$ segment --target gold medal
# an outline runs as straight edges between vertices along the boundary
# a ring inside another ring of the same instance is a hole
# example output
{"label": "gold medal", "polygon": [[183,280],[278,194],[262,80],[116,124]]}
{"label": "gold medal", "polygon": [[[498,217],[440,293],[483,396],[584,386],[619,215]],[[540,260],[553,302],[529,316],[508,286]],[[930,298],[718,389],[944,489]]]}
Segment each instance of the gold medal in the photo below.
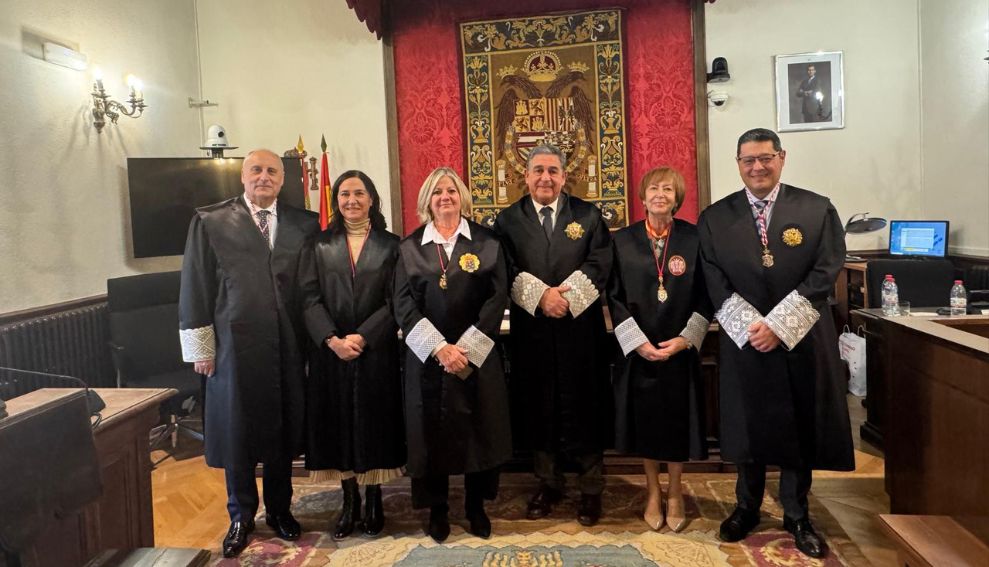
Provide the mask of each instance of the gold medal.
{"label": "gold medal", "polygon": [[668,293],[664,286],[662,282],[660,282],[657,294],[657,298],[661,303],[666,301],[668,298]]}
{"label": "gold medal", "polygon": [[774,259],[772,254],[767,250],[763,250],[762,261],[762,265],[767,268],[774,266]]}
{"label": "gold medal", "polygon": [[446,274],[445,273],[440,275],[439,282],[439,287],[444,290],[446,290],[448,286]]}

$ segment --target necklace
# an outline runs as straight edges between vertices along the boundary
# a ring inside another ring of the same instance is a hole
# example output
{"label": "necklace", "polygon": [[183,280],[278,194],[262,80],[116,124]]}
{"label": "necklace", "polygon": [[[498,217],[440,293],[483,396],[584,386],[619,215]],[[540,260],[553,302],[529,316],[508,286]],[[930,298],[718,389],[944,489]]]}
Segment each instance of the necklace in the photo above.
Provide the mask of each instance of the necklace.
{"label": "necklace", "polygon": [[436,247],[441,269],[441,274],[439,280],[439,286],[442,290],[446,290],[448,286],[446,273],[449,265],[444,259],[442,247],[441,245],[437,243]]}
{"label": "necklace", "polygon": [[[655,242],[654,247],[653,254],[656,264],[658,283],[657,298],[659,302],[663,303],[668,299],[669,295],[664,284],[664,276],[667,253],[670,247],[673,223],[670,224],[666,234],[665,242],[661,244],[663,235],[654,232],[647,219],[645,223],[647,228],[647,234],[651,241]],[[662,260],[660,260],[658,246],[662,245]]]}

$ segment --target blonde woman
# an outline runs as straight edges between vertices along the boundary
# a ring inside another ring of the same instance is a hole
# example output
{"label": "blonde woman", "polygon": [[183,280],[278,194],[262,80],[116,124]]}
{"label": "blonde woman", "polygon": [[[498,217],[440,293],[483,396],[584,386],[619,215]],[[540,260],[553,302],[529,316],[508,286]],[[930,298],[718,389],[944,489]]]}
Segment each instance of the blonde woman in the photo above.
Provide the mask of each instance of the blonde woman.
{"label": "blonde woman", "polygon": [[458,175],[450,168],[438,168],[429,175],[419,193],[417,211],[424,224],[401,242],[395,282],[395,314],[405,338],[405,398],[408,457],[407,471],[412,478],[413,507],[431,509],[427,532],[438,543],[449,536],[448,504],[448,476],[465,474],[465,510],[471,534],[484,538],[490,537],[491,524],[484,510],[484,501],[496,497],[500,465],[512,456],[508,399],[501,359],[495,345],[507,300],[507,271],[501,247],[493,232],[469,220],[471,209],[470,195]]}

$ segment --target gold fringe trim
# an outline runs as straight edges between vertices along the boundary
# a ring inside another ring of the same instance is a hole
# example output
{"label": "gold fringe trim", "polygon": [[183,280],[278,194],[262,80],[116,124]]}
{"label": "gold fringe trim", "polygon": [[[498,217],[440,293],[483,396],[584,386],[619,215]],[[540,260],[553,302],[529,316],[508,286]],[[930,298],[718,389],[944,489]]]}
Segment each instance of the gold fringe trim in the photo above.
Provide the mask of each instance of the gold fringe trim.
{"label": "gold fringe trim", "polygon": [[375,469],[362,473],[355,473],[352,471],[341,471],[334,469],[325,469],[312,471],[310,477],[311,481],[315,483],[337,481],[341,481],[353,478],[357,479],[358,484],[363,485],[383,484],[395,479],[403,477],[405,473],[404,468],[400,467],[393,469]]}

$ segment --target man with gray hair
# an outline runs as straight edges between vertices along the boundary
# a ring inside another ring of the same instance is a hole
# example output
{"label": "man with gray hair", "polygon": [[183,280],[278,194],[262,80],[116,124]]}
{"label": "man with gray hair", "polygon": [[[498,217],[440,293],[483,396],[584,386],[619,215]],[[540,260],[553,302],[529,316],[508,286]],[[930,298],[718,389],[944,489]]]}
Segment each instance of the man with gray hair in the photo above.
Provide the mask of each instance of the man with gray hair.
{"label": "man with gray hair", "polygon": [[302,298],[297,276],[319,227],[315,215],[277,200],[285,178],[282,160],[270,150],[254,150],[244,160],[241,177],[245,194],[197,210],[189,229],[183,261],[179,307],[179,327],[184,361],[193,362],[195,371],[206,376],[205,447],[207,465],[225,470],[231,524],[221,546],[224,557],[235,557],[246,547],[259,503],[255,474],[256,464],[263,463],[263,492],[267,524],[284,540],[298,539],[301,528],[290,512],[292,458],[301,452],[303,437],[305,350],[306,333],[302,316]]}
{"label": "man with gray hair", "polygon": [[544,518],[562,497],[564,486],[563,468],[567,463],[577,467],[581,498],[578,508],[578,521],[587,527],[598,522],[601,512],[603,450],[611,440],[612,400],[607,364],[608,347],[602,309],[598,300],[607,284],[612,264],[611,236],[597,206],[561,192],[567,179],[564,154],[553,145],[536,146],[528,156],[525,178],[529,193],[499,213],[494,226],[507,253],[511,286],[511,390],[515,424],[522,428],[515,437],[517,446],[528,439],[534,452],[534,468],[541,487],[528,504],[528,519]]}

